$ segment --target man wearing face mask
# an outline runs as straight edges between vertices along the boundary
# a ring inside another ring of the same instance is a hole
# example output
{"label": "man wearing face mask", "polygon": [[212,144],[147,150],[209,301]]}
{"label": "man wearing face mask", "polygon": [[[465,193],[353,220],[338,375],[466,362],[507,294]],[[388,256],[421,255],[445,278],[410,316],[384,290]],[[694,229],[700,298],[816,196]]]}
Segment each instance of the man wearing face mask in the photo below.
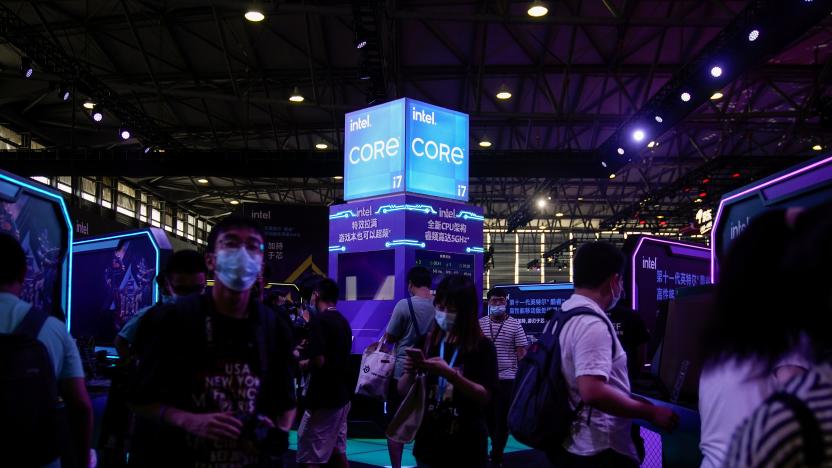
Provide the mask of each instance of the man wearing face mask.
{"label": "man wearing face mask", "polygon": [[183,298],[159,311],[156,335],[137,363],[137,377],[130,391],[132,404],[145,423],[155,425],[156,441],[139,450],[131,450],[130,462],[131,466],[233,467],[282,466],[281,457],[288,443],[288,433],[294,418],[293,358],[291,333],[286,323],[252,297],[252,288],[263,267],[263,233],[257,224],[247,218],[229,217],[219,222],[209,235],[205,259],[208,270],[214,273],[215,283],[210,293]]}
{"label": "man wearing face mask", "polygon": [[508,438],[507,418],[519,360],[523,358],[528,344],[528,340],[520,321],[507,315],[507,295],[504,289],[492,288],[487,294],[488,305],[487,316],[482,317],[479,322],[483,335],[493,343],[496,349],[499,377],[498,384],[487,409],[487,416],[488,430],[492,445],[491,458],[492,466],[501,466],[503,462],[503,454]]}
{"label": "man wearing face mask", "polygon": [[[432,295],[430,291],[432,279],[430,271],[426,268],[421,266],[415,266],[408,271],[407,278],[408,297],[399,301],[394,308],[384,336],[385,343],[395,345],[396,363],[387,398],[387,416],[389,422],[397,411],[401,403],[402,399],[397,390],[398,380],[402,376],[404,363],[406,356],[406,349],[413,346],[426,334],[434,319],[435,312]],[[392,468],[401,468],[401,463],[404,445],[388,439],[388,451],[390,456]]]}
{"label": "man wearing face mask", "polygon": [[645,401],[632,399],[627,369],[627,357],[605,311],[614,307],[623,294],[624,257],[616,247],[603,241],[583,244],[578,250],[573,261],[575,293],[561,306],[564,313],[579,308],[588,310],[591,314],[575,315],[564,324],[559,337],[562,361],[562,371],[569,388],[569,400],[573,409],[583,403],[570,435],[562,446],[553,447],[546,453],[554,465],[566,467],[639,467],[638,455],[631,434],[632,419],[644,419],[664,430],[672,430],[678,423],[678,416],[668,409],[651,405]]}

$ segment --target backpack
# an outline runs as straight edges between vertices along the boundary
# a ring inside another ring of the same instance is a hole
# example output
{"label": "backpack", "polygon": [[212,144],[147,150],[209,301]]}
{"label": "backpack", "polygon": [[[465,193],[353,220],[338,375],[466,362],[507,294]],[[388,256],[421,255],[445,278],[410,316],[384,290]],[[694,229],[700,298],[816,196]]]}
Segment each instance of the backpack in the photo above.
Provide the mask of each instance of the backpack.
{"label": "backpack", "polygon": [[[550,450],[561,446],[571,431],[572,426],[583,407],[583,402],[579,403],[576,408],[572,409],[569,400],[569,386],[562,372],[562,358],[559,337],[564,325],[572,318],[581,315],[601,316],[588,307],[580,307],[567,311],[561,311],[548,323],[537,341],[529,347],[527,354],[519,363],[514,392],[514,397],[509,409],[508,424],[511,433],[518,441],[535,449]],[[608,327],[612,340],[612,352],[614,358],[615,348],[615,335],[607,320],[604,320]]]}
{"label": "backpack", "polygon": [[36,338],[48,317],[45,313],[31,308],[12,334],[0,334],[0,422],[0,449],[4,463],[19,467],[40,466],[56,459],[60,455],[58,439],[59,428],[58,411],[58,390],[52,362],[45,346]]}

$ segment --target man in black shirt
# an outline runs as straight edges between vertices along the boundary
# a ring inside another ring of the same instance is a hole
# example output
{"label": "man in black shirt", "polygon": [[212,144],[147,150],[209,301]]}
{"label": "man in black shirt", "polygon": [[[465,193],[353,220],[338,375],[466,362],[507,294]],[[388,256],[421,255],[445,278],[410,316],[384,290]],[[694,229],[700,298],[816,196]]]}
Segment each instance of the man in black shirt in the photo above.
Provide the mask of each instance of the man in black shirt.
{"label": "man in black shirt", "polygon": [[131,383],[130,398],[144,425],[151,425],[151,430],[142,431],[150,437],[137,443],[131,450],[130,464],[134,466],[174,466],[215,468],[226,467],[281,466],[280,457],[286,448],[295,408],[292,370],[291,333],[284,321],[277,319],[274,312],[254,300],[250,292],[263,264],[263,235],[258,226],[248,219],[230,217],[216,225],[209,236],[205,263],[215,276],[215,286],[209,294],[190,296],[159,311],[157,335],[138,358],[135,382]]}
{"label": "man in black shirt", "polygon": [[297,463],[307,467],[316,467],[327,464],[336,467],[347,467],[346,449],[347,421],[354,384],[350,369],[352,331],[349,323],[335,308],[339,294],[338,284],[329,278],[321,280],[314,288],[310,300],[310,329],[308,359],[301,361],[301,368],[309,370],[310,376],[305,395],[306,410],[298,430]]}

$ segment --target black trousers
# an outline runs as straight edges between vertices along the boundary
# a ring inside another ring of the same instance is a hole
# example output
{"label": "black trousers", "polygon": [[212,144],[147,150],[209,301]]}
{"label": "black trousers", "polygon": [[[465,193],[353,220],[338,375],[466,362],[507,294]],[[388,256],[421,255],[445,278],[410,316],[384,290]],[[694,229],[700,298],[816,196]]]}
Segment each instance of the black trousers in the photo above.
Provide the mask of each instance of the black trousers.
{"label": "black trousers", "polygon": [[492,444],[492,458],[501,460],[509,435],[509,430],[507,424],[507,418],[513,395],[514,379],[509,380],[499,380],[496,388],[487,408],[487,423],[489,436]]}
{"label": "black trousers", "polygon": [[547,456],[552,464],[555,468],[638,468],[639,464],[636,460],[610,449],[608,449],[592,456],[581,456],[570,453],[563,448],[559,448],[555,451],[551,452],[547,452]]}

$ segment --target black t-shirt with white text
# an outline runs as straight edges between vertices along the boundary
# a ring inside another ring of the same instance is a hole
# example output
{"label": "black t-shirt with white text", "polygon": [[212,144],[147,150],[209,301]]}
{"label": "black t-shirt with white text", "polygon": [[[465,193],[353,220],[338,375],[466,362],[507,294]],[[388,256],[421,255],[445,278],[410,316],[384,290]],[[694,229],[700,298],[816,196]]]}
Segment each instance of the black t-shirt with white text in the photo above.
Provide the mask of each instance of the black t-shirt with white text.
{"label": "black t-shirt with white text", "polygon": [[[273,316],[274,312],[252,301],[247,318],[233,318],[217,313],[209,294],[182,301],[161,312],[156,333],[144,356],[139,356],[138,379],[131,387],[131,400],[137,404],[156,402],[194,413],[232,412],[237,415],[260,414],[274,419],[283,412],[294,407],[294,395],[291,332],[284,322]],[[165,461],[175,460],[179,465],[203,468],[242,467],[258,464],[259,457],[251,441],[239,440],[214,442],[188,435],[180,430],[157,426],[154,422],[142,421],[144,434],[148,440],[140,440],[138,457],[144,460],[148,452],[166,448]],[[261,348],[258,344],[258,329],[263,326],[269,326],[263,332],[265,340],[272,343]],[[268,359],[268,375],[264,376],[260,355]],[[259,314],[273,314],[264,318]]]}

